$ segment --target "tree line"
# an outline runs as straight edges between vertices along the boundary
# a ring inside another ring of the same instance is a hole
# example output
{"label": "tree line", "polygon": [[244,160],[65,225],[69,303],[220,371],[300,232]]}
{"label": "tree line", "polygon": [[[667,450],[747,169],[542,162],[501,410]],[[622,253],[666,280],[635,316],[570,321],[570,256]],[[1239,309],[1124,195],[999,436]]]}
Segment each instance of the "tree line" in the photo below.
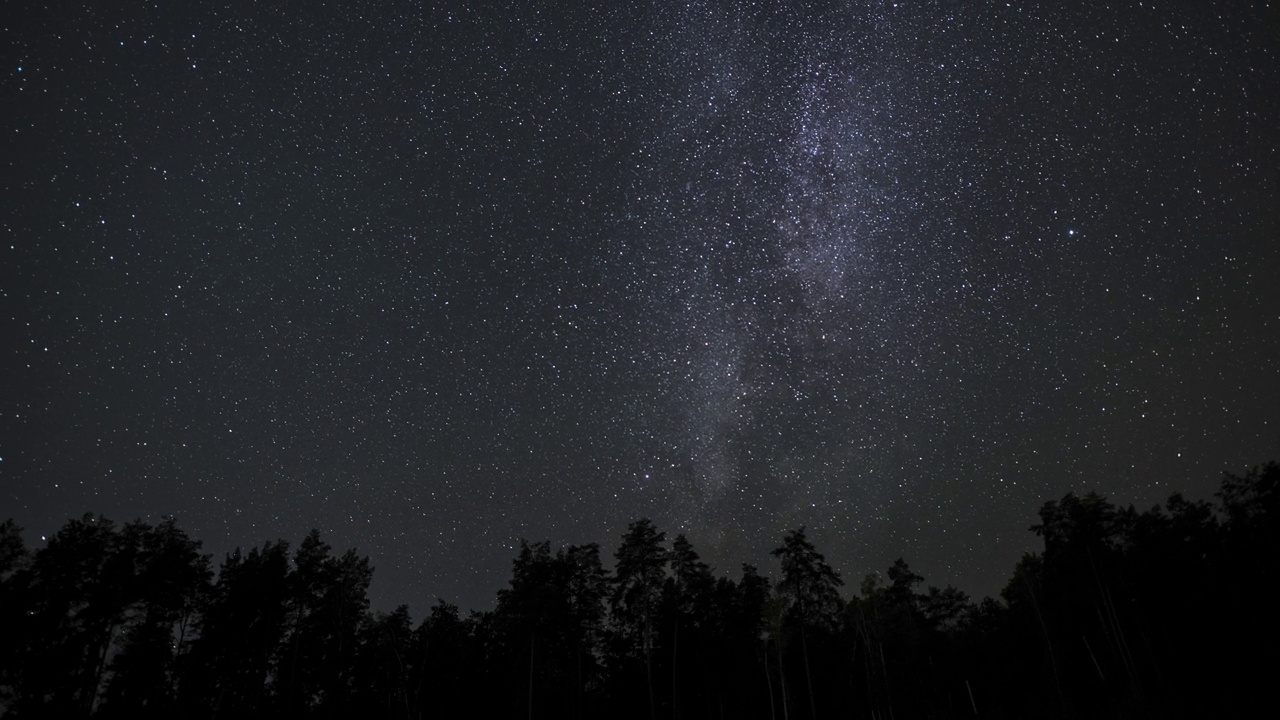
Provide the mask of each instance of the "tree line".
{"label": "tree line", "polygon": [[0,526],[0,710],[6,717],[381,718],[769,718],[1167,717],[1239,714],[1264,694],[1277,635],[1272,589],[1280,556],[1280,466],[1272,462],[1241,476],[1226,474],[1213,504],[1176,495],[1146,511],[1117,506],[1093,493],[1044,503],[1034,530],[1044,549],[1021,558],[999,598],[974,602],[956,587],[933,588],[900,558],[883,575],[867,575],[852,594],[801,528],[785,534],[774,552],[776,584],[746,563],[735,578],[714,573],[682,534],[670,540],[646,518],[630,524],[607,569],[597,543],[560,547],[523,541],[493,611],[465,613],[441,600],[415,626],[407,606],[371,613],[367,593],[374,567],[354,551],[337,554],[314,530],[294,548],[283,540],[226,555],[218,566],[174,521],[117,523],[93,514],[70,521],[32,553],[12,520]]}

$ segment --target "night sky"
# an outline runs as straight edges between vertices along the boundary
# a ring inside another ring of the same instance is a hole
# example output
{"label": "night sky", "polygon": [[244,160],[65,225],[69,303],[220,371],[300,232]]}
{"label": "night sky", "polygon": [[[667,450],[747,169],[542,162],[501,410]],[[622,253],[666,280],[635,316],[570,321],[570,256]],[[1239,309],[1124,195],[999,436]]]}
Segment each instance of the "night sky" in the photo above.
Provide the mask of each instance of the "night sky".
{"label": "night sky", "polygon": [[1091,490],[1144,509],[1177,492],[1208,499],[1222,476],[1280,456],[1280,24],[1275,3],[1255,2],[1001,3],[510,3],[459,4],[386,2],[72,3],[4,10],[0,96],[0,296],[2,303],[0,514],[21,523],[32,546],[87,510],[121,521],[172,515],[213,554],[318,530],[338,550],[355,547],[375,564],[374,607],[410,603],[418,616],[439,596],[465,607],[490,608],[521,538],[615,547],[628,522],[645,515],[671,535],[683,531],[718,572],[735,575],[744,560],[775,571],[767,552],[800,524],[850,585],[902,555],[929,583],[994,595],[1037,538],[1027,530],[1044,500]]}

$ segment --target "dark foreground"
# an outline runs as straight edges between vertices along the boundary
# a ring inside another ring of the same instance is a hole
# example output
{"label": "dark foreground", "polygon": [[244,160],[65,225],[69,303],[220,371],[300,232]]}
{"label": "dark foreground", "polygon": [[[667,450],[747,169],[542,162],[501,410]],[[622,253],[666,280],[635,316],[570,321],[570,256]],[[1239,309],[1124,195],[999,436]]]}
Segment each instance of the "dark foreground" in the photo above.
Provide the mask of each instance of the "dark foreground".
{"label": "dark foreground", "polygon": [[780,567],[775,587],[748,564],[737,579],[714,576],[682,535],[670,541],[646,519],[632,523],[607,571],[596,543],[553,549],[546,543],[523,543],[494,611],[465,614],[441,600],[416,626],[406,608],[371,614],[366,595],[374,568],[352,550],[336,556],[314,531],[295,548],[281,540],[227,556],[214,575],[210,557],[173,522],[116,524],[92,514],[69,522],[42,548],[30,553],[12,521],[0,526],[0,714],[15,718],[312,718],[356,716],[378,718],[857,718],[1192,717],[1233,715],[1251,707],[1272,678],[1268,666],[1245,658],[1269,655],[1277,640],[1274,599],[1262,589],[1276,585],[1280,542],[1280,466],[1272,463],[1241,477],[1225,476],[1215,504],[1175,497],[1148,511],[1117,507],[1093,494],[1044,503],[1033,531],[1044,540],[1044,552],[1023,556],[999,599],[974,603],[957,589],[930,587],[901,560],[851,593],[800,529],[788,534],[773,554]]}

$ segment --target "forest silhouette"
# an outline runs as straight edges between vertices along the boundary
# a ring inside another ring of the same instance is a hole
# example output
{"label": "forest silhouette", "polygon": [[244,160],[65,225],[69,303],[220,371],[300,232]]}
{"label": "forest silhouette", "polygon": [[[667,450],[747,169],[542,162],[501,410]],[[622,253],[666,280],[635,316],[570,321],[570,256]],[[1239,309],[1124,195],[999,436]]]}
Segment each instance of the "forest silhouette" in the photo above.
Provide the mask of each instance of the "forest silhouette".
{"label": "forest silhouette", "polygon": [[14,718],[587,718],[698,719],[1141,717],[1228,716],[1252,711],[1271,679],[1277,636],[1273,594],[1280,548],[1280,465],[1269,463],[1241,476],[1225,474],[1214,503],[1176,496],[1146,511],[1116,506],[1094,493],[1045,502],[1032,529],[1043,541],[1043,551],[1022,556],[999,599],[973,601],[956,587],[933,588],[901,558],[883,575],[867,575],[852,593],[800,528],[786,534],[774,552],[776,584],[745,563],[736,579],[715,574],[682,534],[670,539],[646,518],[632,522],[607,567],[597,543],[554,548],[547,542],[522,542],[493,611],[465,613],[441,600],[415,626],[407,607],[372,613],[366,594],[375,569],[353,550],[337,555],[314,530],[295,547],[282,540],[226,555],[214,573],[212,558],[173,521],[116,523],[93,514],[69,521],[41,549],[29,551],[12,520],[0,525],[0,712]]}

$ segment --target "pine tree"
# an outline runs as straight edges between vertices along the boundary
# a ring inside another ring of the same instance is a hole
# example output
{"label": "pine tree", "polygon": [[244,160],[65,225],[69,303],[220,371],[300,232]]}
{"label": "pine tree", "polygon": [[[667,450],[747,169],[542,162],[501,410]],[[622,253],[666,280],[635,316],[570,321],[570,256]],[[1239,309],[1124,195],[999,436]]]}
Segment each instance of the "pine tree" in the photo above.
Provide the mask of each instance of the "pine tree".
{"label": "pine tree", "polygon": [[830,625],[839,609],[840,601],[838,587],[843,584],[838,574],[826,563],[824,558],[807,539],[804,526],[784,536],[783,545],[770,553],[781,560],[782,578],[777,591],[789,601],[788,615],[799,627],[800,631],[811,717],[817,717],[808,642],[808,628]]}
{"label": "pine tree", "polygon": [[614,623],[628,647],[638,650],[644,661],[650,718],[656,720],[656,706],[653,687],[652,660],[655,644],[655,626],[660,603],[668,554],[662,545],[666,533],[659,532],[649,520],[643,518],[632,523],[616,553],[615,586],[610,602]]}

